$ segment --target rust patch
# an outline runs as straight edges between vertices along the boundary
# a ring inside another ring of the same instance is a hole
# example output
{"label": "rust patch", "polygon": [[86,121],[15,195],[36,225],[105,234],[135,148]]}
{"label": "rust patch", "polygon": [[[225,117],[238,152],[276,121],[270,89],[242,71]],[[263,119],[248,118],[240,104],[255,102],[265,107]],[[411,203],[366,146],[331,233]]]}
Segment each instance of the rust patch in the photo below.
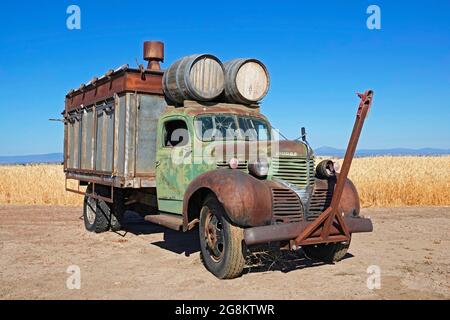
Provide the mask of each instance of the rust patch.
{"label": "rust patch", "polygon": [[197,177],[189,186],[184,196],[183,207],[184,227],[186,228],[190,221],[188,221],[188,204],[191,197],[196,191],[202,188],[206,188],[212,191],[217,197],[223,206],[228,216],[233,223],[243,227],[256,226],[260,226],[270,224],[272,217],[272,212],[271,191],[266,181],[259,180],[250,175],[237,170],[229,169],[218,169],[203,174]]}

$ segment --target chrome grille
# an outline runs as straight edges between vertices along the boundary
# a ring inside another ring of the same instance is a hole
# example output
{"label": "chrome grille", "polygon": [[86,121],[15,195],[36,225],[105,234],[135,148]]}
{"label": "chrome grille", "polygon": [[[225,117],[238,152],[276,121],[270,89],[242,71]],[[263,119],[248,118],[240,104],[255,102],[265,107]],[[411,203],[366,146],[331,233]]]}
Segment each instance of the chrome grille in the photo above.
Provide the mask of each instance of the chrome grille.
{"label": "chrome grille", "polygon": [[306,157],[283,157],[272,158],[272,162],[271,166],[272,170],[272,176],[279,179],[284,180],[300,187],[312,186],[314,183],[315,172],[314,165],[314,158],[309,159],[309,179],[308,176],[308,170],[307,161]]}
{"label": "chrome grille", "polygon": [[316,219],[324,210],[330,206],[332,197],[332,190],[324,189],[315,189],[313,193],[310,201],[308,213],[306,216],[306,218],[308,221]]}
{"label": "chrome grille", "polygon": [[272,201],[273,219],[275,223],[283,223],[298,222],[302,220],[303,216],[303,207],[300,200],[295,192],[289,189],[274,188],[272,191]]}

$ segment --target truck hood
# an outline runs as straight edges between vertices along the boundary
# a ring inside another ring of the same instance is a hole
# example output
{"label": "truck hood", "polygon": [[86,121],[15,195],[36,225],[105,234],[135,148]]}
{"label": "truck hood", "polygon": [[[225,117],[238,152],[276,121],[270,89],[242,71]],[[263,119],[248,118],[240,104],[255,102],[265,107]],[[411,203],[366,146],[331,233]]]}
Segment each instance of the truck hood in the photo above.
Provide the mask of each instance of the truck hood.
{"label": "truck hood", "polygon": [[260,158],[268,158],[284,156],[291,157],[306,157],[309,151],[309,156],[313,156],[312,149],[308,147],[305,143],[298,141],[281,140],[279,141],[262,141],[258,142],[254,141],[244,141],[224,142],[218,141],[211,144],[212,154],[216,159],[218,161],[228,161],[232,158],[236,158],[242,161],[251,161]]}

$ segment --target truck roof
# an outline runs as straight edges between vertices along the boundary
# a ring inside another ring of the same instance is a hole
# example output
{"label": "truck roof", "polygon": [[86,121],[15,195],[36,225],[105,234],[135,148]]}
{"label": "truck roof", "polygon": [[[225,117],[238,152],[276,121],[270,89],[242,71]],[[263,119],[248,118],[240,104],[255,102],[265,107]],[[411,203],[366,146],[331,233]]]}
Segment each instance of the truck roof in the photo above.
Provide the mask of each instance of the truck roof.
{"label": "truck roof", "polygon": [[205,114],[233,114],[243,116],[249,116],[262,119],[266,121],[268,120],[264,115],[260,113],[259,104],[252,107],[245,105],[225,103],[210,103],[194,101],[185,101],[183,107],[179,107],[169,106],[166,115],[175,114],[184,114],[190,117],[194,117],[198,115]]}

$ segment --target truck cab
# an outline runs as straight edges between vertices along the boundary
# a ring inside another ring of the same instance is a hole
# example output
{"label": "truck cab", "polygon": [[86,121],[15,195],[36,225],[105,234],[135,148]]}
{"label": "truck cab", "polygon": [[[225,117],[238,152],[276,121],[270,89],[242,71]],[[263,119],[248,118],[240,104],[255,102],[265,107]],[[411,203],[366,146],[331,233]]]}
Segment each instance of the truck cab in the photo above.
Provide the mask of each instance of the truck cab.
{"label": "truck cab", "polygon": [[[221,169],[230,169],[230,160],[236,161],[236,169],[248,173],[248,165],[250,158],[258,155],[268,161],[268,146],[270,142],[272,129],[266,117],[259,112],[240,105],[222,104],[205,107],[198,103],[188,101],[187,107],[179,108],[171,108],[161,117],[158,125],[156,182],[158,193],[158,206],[159,210],[178,214],[182,213],[185,192],[192,181],[199,176],[208,172]],[[250,151],[250,145],[254,150]],[[247,154],[244,152],[247,147]]]}

